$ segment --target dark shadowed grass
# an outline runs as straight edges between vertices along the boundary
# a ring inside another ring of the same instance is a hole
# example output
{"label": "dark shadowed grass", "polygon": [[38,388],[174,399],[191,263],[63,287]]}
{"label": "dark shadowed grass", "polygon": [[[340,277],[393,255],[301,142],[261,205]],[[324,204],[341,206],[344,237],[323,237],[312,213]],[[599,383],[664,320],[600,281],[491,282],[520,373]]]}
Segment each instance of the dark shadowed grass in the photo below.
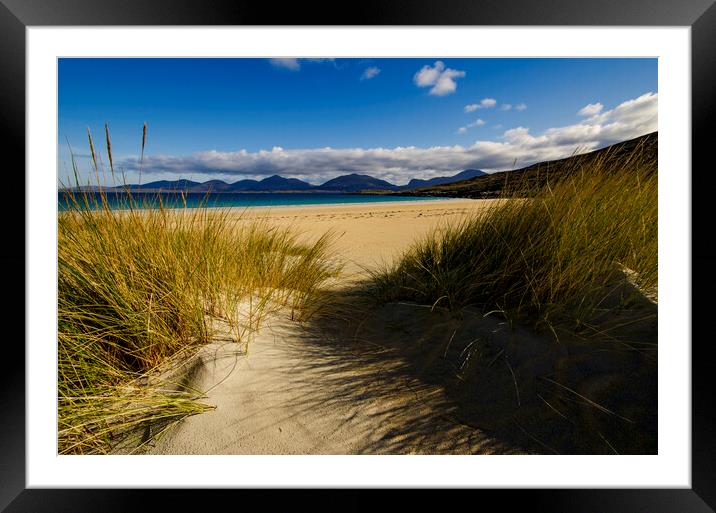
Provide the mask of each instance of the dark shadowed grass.
{"label": "dark shadowed grass", "polygon": [[657,285],[657,178],[655,153],[643,153],[638,149],[618,159],[606,157],[571,169],[538,188],[531,188],[526,196],[522,184],[514,184],[521,197],[511,197],[509,191],[503,194],[504,198],[465,222],[438,230],[413,245],[393,267],[374,273],[374,292],[380,302],[404,300],[454,309],[476,304],[485,311],[498,311],[511,321],[527,322],[537,327],[584,328],[613,299],[609,297],[616,285],[627,280],[654,298]]}
{"label": "dark shadowed grass", "polygon": [[[295,319],[308,316],[319,306],[321,285],[337,271],[327,260],[330,234],[311,244],[301,243],[290,230],[273,228],[259,223],[247,224],[219,209],[193,209],[141,208],[140,200],[128,195],[124,209],[111,208],[106,195],[69,191],[66,197],[67,209],[58,215],[58,420],[60,453],[107,453],[135,438],[142,443],[151,424],[163,424],[212,408],[201,402],[201,393],[161,378],[166,369],[212,339],[218,329],[238,343],[246,344],[265,316],[275,309],[289,307]],[[90,143],[94,163],[96,159],[90,135]]]}

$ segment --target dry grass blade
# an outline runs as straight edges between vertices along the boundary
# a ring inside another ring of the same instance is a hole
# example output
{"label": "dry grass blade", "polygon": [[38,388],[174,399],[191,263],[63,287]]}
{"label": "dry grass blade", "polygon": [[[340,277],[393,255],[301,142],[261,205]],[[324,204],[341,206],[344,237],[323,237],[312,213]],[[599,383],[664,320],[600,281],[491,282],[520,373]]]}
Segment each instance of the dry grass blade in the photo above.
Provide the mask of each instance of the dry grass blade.
{"label": "dry grass blade", "polygon": [[106,144],[109,162],[113,180],[114,182],[114,173],[113,160],[111,142],[108,128],[108,124],[105,123],[105,128]]}
{"label": "dry grass blade", "polygon": [[585,401],[590,405],[605,413],[615,416],[629,423],[633,423],[634,421],[618,414],[582,395],[577,392],[571,388],[557,382],[551,379],[546,377],[540,378],[559,387],[562,389],[567,391]]}
{"label": "dry grass blade", "polygon": [[98,168],[96,155],[90,130],[88,126],[87,130],[89,145],[94,168],[97,173]]}
{"label": "dry grass blade", "polygon": [[140,157],[139,172],[139,183],[141,183],[141,179],[143,167],[144,154],[146,142],[147,130],[147,124],[145,121],[143,125],[142,136],[141,153]]}

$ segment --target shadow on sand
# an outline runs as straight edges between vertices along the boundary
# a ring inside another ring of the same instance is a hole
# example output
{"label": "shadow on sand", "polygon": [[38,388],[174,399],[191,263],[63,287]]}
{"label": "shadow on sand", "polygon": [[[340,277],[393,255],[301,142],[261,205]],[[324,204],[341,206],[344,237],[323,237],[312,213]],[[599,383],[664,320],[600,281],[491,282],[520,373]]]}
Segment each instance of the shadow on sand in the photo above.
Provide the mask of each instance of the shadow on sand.
{"label": "shadow on sand", "polygon": [[657,306],[625,282],[612,289],[590,334],[537,333],[519,326],[511,326],[496,315],[484,315],[474,307],[452,312],[410,303],[391,303],[378,307],[367,298],[363,284],[329,293],[326,309],[303,324],[298,333],[296,351],[302,353],[300,376],[321,381],[324,398],[308,397],[304,406],[314,409],[317,399],[328,409],[355,408],[358,402],[363,413],[375,418],[366,424],[387,423],[393,426],[377,438],[370,436],[381,430],[366,430],[362,453],[447,453],[634,454],[657,454]]}

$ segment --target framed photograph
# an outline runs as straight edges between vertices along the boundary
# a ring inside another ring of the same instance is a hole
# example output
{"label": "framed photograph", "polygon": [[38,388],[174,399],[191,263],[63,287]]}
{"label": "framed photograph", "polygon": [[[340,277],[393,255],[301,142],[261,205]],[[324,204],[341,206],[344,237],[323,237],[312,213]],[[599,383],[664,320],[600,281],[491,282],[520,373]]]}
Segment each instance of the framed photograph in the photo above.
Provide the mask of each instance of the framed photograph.
{"label": "framed photograph", "polygon": [[[461,493],[492,495],[511,507],[540,506],[555,511],[712,511],[716,504],[709,337],[694,329],[707,318],[716,256],[705,199],[711,180],[706,164],[708,123],[712,121],[716,9],[711,0],[653,5],[643,0],[590,3],[561,1],[544,8],[524,1],[363,4],[346,20],[304,6],[279,10],[243,3],[34,1],[0,0],[4,154],[18,162],[7,168],[9,213],[24,212],[25,222],[6,221],[15,238],[2,257],[15,292],[5,304],[8,321],[24,316],[24,351],[8,337],[5,371],[0,506],[8,511],[116,511],[174,500],[180,508],[197,507],[213,494],[276,493],[276,488],[330,489],[337,502],[362,501],[359,489],[409,489],[421,503],[424,488],[461,489]],[[303,490],[285,498],[313,502]]]}

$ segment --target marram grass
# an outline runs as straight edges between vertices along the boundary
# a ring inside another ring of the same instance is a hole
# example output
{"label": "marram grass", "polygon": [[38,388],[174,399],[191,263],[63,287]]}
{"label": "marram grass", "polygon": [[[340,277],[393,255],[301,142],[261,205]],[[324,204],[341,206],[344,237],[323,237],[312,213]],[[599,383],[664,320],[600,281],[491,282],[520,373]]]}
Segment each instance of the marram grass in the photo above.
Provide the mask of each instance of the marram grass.
{"label": "marram grass", "polygon": [[69,202],[71,207],[58,216],[58,323],[59,453],[108,453],[134,435],[140,442],[149,429],[209,409],[197,391],[182,389],[170,382],[151,382],[151,377],[177,358],[212,340],[217,320],[230,331],[234,340],[245,344],[270,310],[289,306],[295,318],[310,315],[320,301],[321,285],[337,271],[327,262],[328,234],[312,244],[301,244],[291,231],[258,224],[241,223],[220,209],[138,209],[134,198],[125,210],[110,210],[103,195],[96,206],[91,204],[95,196],[76,192]]}
{"label": "marram grass", "polygon": [[405,300],[454,309],[476,304],[488,312],[499,311],[510,320],[530,323],[537,327],[580,329],[593,318],[614,285],[628,279],[653,299],[657,286],[657,154],[638,148],[630,154],[616,158],[609,154],[586,165],[578,163],[543,185],[525,190],[524,184],[515,184],[519,197],[504,192],[503,198],[465,222],[439,229],[417,242],[392,266],[374,273],[372,291],[380,302]]}

